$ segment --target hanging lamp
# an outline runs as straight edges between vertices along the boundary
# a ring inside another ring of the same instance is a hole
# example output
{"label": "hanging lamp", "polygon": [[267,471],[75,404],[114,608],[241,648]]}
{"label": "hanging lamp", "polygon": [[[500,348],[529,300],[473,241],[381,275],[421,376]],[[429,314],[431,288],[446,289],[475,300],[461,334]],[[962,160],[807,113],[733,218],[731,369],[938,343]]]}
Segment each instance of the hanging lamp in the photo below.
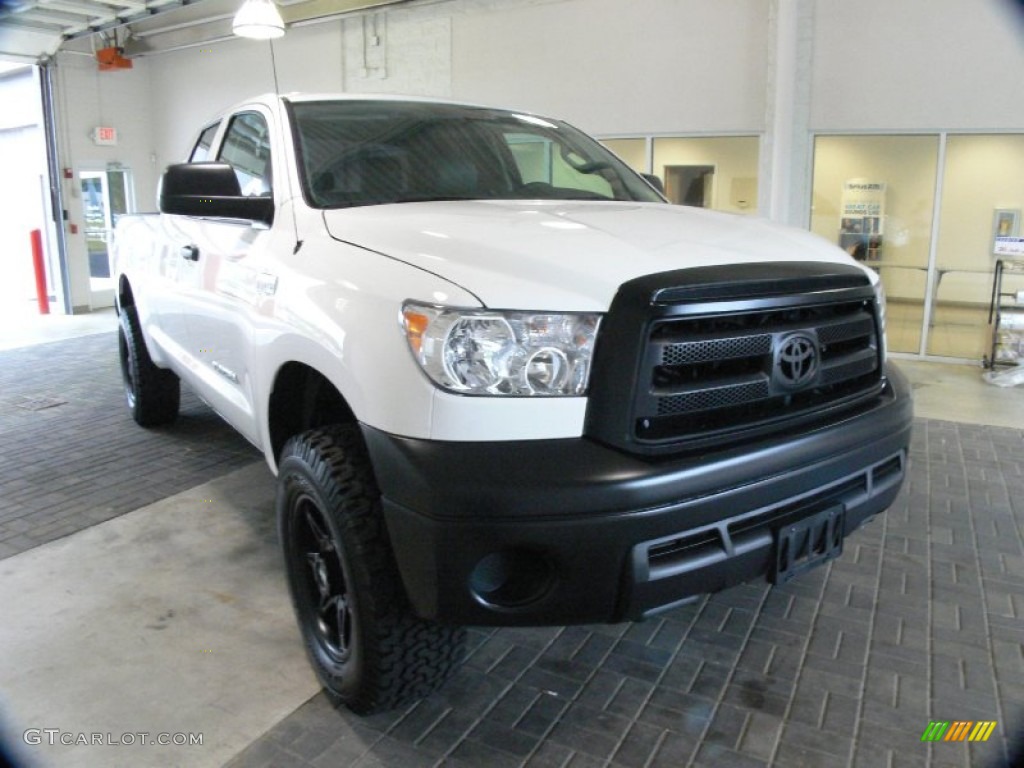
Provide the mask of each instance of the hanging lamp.
{"label": "hanging lamp", "polygon": [[268,39],[282,37],[285,31],[284,23],[276,4],[271,0],[246,0],[233,18],[232,30],[235,35],[255,39]]}

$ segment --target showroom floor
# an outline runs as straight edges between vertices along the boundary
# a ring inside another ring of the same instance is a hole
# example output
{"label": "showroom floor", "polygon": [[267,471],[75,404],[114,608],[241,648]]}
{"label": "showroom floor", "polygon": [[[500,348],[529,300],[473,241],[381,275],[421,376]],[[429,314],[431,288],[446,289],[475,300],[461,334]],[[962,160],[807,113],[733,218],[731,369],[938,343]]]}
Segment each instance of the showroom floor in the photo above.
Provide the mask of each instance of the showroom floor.
{"label": "showroom floor", "polygon": [[[399,712],[362,719],[328,706],[306,664],[285,591],[273,523],[273,480],[258,454],[187,391],[177,425],[151,432],[135,427],[122,404],[112,316],[73,328],[90,335],[53,341],[50,332],[0,338],[0,697],[0,723],[7,745],[19,749],[27,766],[466,766],[1005,766],[1024,722],[1024,392],[983,384],[975,367],[902,362],[915,385],[918,412],[908,483],[890,512],[849,538],[842,558],[779,589],[750,583],[638,625],[471,631],[471,652],[461,672],[439,694]],[[991,738],[982,743],[922,742],[930,721],[997,721]],[[202,745],[149,745],[160,734],[202,734]],[[17,346],[30,337],[47,343]]]}

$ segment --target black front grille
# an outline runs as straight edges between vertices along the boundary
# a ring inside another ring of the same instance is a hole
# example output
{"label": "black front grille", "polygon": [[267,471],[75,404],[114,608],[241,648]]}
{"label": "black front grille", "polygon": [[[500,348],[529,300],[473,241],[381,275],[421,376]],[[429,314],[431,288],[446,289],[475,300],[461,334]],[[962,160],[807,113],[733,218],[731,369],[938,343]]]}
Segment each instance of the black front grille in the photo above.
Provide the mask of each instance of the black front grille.
{"label": "black front grille", "polygon": [[[874,293],[866,277],[858,268],[824,264],[785,265],[782,276],[752,275],[754,289],[745,285],[743,274],[773,265],[695,269],[646,278],[624,285],[604,322],[592,379],[587,433],[630,451],[658,453],[788,429],[878,395],[883,381]],[[666,304],[660,298],[698,297]],[[769,283],[774,293],[766,296]]]}
{"label": "black front grille", "polygon": [[[880,367],[872,299],[741,312],[709,313],[702,316],[666,319],[655,322],[649,335],[635,399],[635,437],[644,441],[660,441],[771,420],[779,420],[861,391],[879,381]],[[776,361],[777,349],[794,333],[804,334],[817,342],[817,375],[796,388],[780,375]],[[708,358],[707,351],[714,350],[718,356]]]}

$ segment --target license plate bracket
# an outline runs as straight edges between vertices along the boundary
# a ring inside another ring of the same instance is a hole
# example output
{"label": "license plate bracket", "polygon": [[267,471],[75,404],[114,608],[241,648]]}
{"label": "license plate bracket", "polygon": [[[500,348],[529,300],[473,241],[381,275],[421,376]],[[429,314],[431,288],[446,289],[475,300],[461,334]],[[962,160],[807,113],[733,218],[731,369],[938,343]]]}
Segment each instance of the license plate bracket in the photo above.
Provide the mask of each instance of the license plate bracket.
{"label": "license plate bracket", "polygon": [[782,527],[776,531],[775,566],[772,582],[780,586],[804,573],[837,557],[842,553],[845,530],[845,506],[838,505],[823,510],[802,520]]}

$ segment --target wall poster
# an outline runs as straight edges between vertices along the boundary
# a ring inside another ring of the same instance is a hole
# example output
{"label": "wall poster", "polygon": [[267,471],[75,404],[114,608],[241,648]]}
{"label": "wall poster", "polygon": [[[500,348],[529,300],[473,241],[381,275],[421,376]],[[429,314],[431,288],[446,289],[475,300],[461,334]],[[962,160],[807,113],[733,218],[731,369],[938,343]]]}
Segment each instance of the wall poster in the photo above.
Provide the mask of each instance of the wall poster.
{"label": "wall poster", "polygon": [[881,259],[884,228],[886,183],[860,179],[851,179],[844,182],[841,203],[839,245],[856,259],[862,261],[877,261]]}
{"label": "wall poster", "polygon": [[1021,214],[1020,209],[995,209],[993,218],[992,249],[993,255],[1000,256],[1018,257],[1022,254],[1019,243],[1020,238],[1018,238]]}

